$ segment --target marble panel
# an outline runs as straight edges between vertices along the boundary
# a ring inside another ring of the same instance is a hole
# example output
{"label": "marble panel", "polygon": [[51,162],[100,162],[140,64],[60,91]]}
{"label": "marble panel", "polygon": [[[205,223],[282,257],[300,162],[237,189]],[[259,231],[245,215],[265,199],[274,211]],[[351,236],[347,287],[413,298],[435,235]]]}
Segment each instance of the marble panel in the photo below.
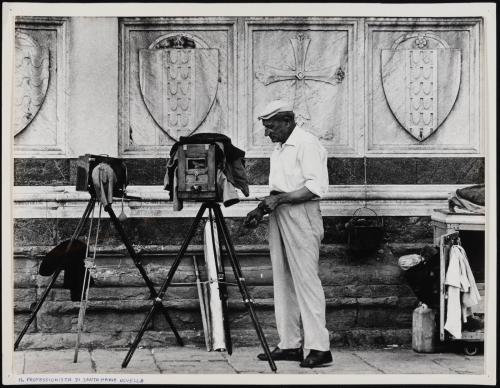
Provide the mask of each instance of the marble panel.
{"label": "marble panel", "polygon": [[[120,39],[120,54],[123,59],[120,64],[120,96],[119,151],[121,155],[145,157],[163,157],[180,135],[186,135],[194,132],[212,132],[223,133],[231,137],[236,128],[234,114],[234,71],[235,55],[234,50],[235,18],[143,18],[139,19],[125,18],[119,21]],[[167,83],[162,86],[153,81],[161,78],[163,70],[162,63],[167,71]],[[171,115],[177,108],[177,102],[186,115]],[[180,127],[175,123],[176,119],[183,121],[183,130],[178,132]],[[177,54],[181,55],[180,60],[185,59],[184,66],[177,62]],[[176,98],[178,92],[185,96],[181,101]],[[163,104],[156,102],[161,96]]]}
{"label": "marble panel", "polygon": [[69,158],[71,159],[67,159],[69,163],[69,185],[74,186],[76,186],[77,176],[77,163],[78,159],[76,158]]}
{"label": "marble panel", "polygon": [[371,184],[415,184],[416,182],[417,163],[415,158],[373,158],[368,160],[367,161],[367,182]]}
{"label": "marble panel", "polygon": [[[479,63],[480,51],[479,31],[482,19],[447,19],[367,19],[367,84],[366,93],[368,105],[367,130],[367,154],[481,154],[483,149],[480,121],[480,67]],[[415,120],[410,123],[411,114]]]}
{"label": "marble panel", "polygon": [[[485,159],[481,157],[443,158],[367,158],[367,184],[468,184],[483,183],[485,179]],[[14,163],[14,185],[19,186],[64,185],[76,185],[76,159],[37,159],[15,158]],[[127,158],[125,162],[127,166],[129,177],[129,185],[162,185],[166,171],[167,158]],[[364,161],[360,158],[328,158],[329,185],[362,185],[364,181]],[[268,158],[247,158],[245,161],[248,180],[250,185],[267,185],[270,165]]]}
{"label": "marble panel", "polygon": [[55,245],[57,233],[57,220],[53,219],[49,220],[43,219],[15,219],[13,225],[13,235],[14,239],[13,243],[15,247],[31,246],[38,245],[47,246]]}
{"label": "marble panel", "polygon": [[125,160],[129,177],[129,185],[163,185],[163,181],[166,170],[166,165],[167,161],[166,158],[155,159],[149,158],[131,158]]}
{"label": "marble panel", "polygon": [[328,158],[327,167],[328,165],[329,181],[330,185],[349,185],[364,184],[364,166],[363,159],[357,158]]}
{"label": "marble panel", "polygon": [[445,182],[448,184],[477,184],[485,182],[485,162],[484,158],[425,158],[416,160],[417,168],[416,166],[417,178],[415,183],[420,184],[433,184],[437,182]]}
{"label": "marble panel", "polygon": [[15,74],[16,80],[14,106],[14,127],[12,131],[14,135],[14,156],[26,156],[43,157],[49,155],[66,155],[66,133],[67,129],[65,92],[67,87],[66,73],[67,69],[67,19],[63,18],[20,17],[16,21],[16,63]]}
{"label": "marble panel", "polygon": [[294,108],[297,124],[318,136],[329,152],[344,153],[355,153],[354,109],[360,105],[354,104],[354,82],[355,76],[354,37],[357,27],[356,22],[348,19],[286,18],[250,18],[245,20],[245,32],[246,50],[245,54],[246,82],[245,89],[240,92],[246,103],[246,138],[247,150],[251,156],[259,156],[272,150],[272,144],[264,135],[264,129],[258,118],[260,112],[269,101],[276,99],[287,100]]}
{"label": "marble panel", "polygon": [[14,185],[25,186],[56,185],[62,186],[70,184],[70,163],[69,159],[36,159],[14,158]]}

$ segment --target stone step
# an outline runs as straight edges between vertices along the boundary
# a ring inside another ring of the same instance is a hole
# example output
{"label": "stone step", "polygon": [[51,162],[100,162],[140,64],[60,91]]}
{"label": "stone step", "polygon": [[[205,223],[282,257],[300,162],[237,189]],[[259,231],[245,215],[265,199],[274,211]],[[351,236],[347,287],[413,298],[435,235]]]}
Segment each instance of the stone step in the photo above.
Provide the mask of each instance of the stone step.
{"label": "stone step", "polygon": [[[325,297],[329,300],[331,305],[354,304],[367,305],[380,304],[405,306],[404,302],[415,297],[407,285],[356,285],[338,286],[324,285]],[[102,286],[97,281],[94,286],[90,287],[88,299],[92,301],[150,300],[150,295],[148,287],[137,287],[117,284],[113,287]],[[46,288],[41,286],[30,288],[16,288],[14,294],[14,300],[16,311],[24,311],[42,295]],[[168,288],[164,299],[168,301],[176,301],[199,297],[195,283],[178,283]],[[258,304],[261,299],[273,298],[273,285],[251,286],[246,288],[251,296]],[[70,302],[70,291],[60,287],[53,287],[47,296],[46,301]],[[237,300],[241,300],[241,295],[235,284],[231,283],[227,287],[229,297]]]}
{"label": "stone step", "polygon": [[[385,298],[381,298],[376,305],[375,300],[367,298],[328,298],[327,303],[327,328],[332,331],[359,328],[411,328],[412,311],[417,302],[414,298],[401,298],[391,303]],[[129,331],[139,327],[153,305],[151,300],[104,300],[98,301],[92,300],[88,303],[85,319],[85,330],[91,331],[112,332]],[[36,321],[30,326],[31,332],[38,332],[55,333],[76,330],[79,307],[79,302],[62,301],[46,301],[36,316]],[[164,304],[167,308],[175,326],[195,330],[202,330],[201,312],[198,299],[187,299],[185,300],[167,300]],[[230,298],[228,302],[228,314],[230,325],[241,330],[252,326],[252,322],[242,300]],[[273,299],[260,299],[255,301],[254,307],[261,325],[266,328],[275,328]],[[29,314],[27,308],[15,315],[15,329],[19,332],[24,325]],[[154,330],[161,330],[166,329],[167,325],[162,315],[159,311],[149,326]]]}
{"label": "stone step", "polygon": [[[416,252],[422,247],[417,244],[402,244],[395,246],[384,246],[380,251],[363,258],[356,258],[349,254],[345,245],[323,245],[320,260],[320,275],[324,287],[327,307],[327,326],[332,336],[343,333],[336,341],[340,343],[349,343],[349,333],[374,333],[379,330],[383,339],[389,332],[410,330],[412,312],[417,300],[405,280],[394,253]],[[142,277],[130,257],[120,249],[98,252],[94,275],[94,285],[90,289],[84,332],[90,336],[105,334],[106,344],[124,343],[119,337],[128,335],[138,330],[152,305],[149,292]],[[199,334],[203,329],[193,264],[193,255],[198,256],[200,278],[203,282],[207,277],[200,246],[194,248],[182,259],[164,299],[164,304],[168,308],[176,329]],[[275,332],[274,308],[271,264],[267,247],[263,246],[238,247],[238,259],[261,326],[268,332]],[[14,260],[15,280],[14,304],[16,333],[22,329],[37,299],[41,297],[51,279],[37,274],[43,250],[39,248],[32,251],[26,250],[17,253]],[[62,288],[64,274],[61,273],[29,330],[27,334],[65,335],[76,331],[79,303],[70,301],[70,291]],[[176,256],[176,246],[140,249],[142,263],[155,288],[159,291]],[[226,259],[226,281],[230,284],[228,288],[229,321],[232,331],[244,333],[251,329],[253,325],[236,285],[232,268]],[[156,314],[147,331],[153,336],[163,331],[171,332],[162,314]]]}
{"label": "stone step", "polygon": [[[397,285],[406,284],[402,276],[403,272],[397,264],[397,257],[385,258],[367,258],[362,261],[349,260],[349,257],[321,256],[319,264],[319,272],[323,285]],[[134,286],[144,285],[144,281],[135,265],[131,259],[117,255],[102,257],[97,257],[95,263],[96,267],[95,280],[103,286],[123,285]],[[40,262],[40,257],[21,257],[15,257],[14,264],[14,279],[16,288],[29,288],[35,286],[46,286],[52,278],[37,275]],[[269,257],[258,257],[243,257],[238,260],[243,274],[248,285],[272,285],[272,269]],[[164,256],[144,256],[143,261],[143,266],[148,276],[154,284],[159,285],[166,279],[170,268],[173,262],[172,258]],[[196,281],[192,257],[184,257],[177,269],[173,279],[174,283]],[[226,280],[234,283],[234,274],[231,266],[226,258],[225,263]],[[206,267],[201,259],[199,259],[200,280],[207,280]],[[56,282],[56,286],[62,285],[64,272],[62,273]]]}
{"label": "stone step", "polygon": [[[399,329],[395,328],[387,329],[358,328],[349,330],[338,330],[330,333],[330,341],[332,346],[337,347],[396,345],[406,345],[411,343],[411,329],[405,328]],[[76,332],[65,332],[63,333],[29,333],[24,336],[18,350],[31,349],[73,349],[76,341]],[[128,348],[136,337],[138,331],[115,332],[117,333],[87,332],[82,333],[80,340],[80,349],[89,348]],[[147,330],[139,343],[139,347],[164,347],[175,353],[180,347],[171,331],[153,331]],[[238,352],[238,347],[255,346],[261,346],[254,328],[231,330],[231,337],[233,344],[233,352]],[[203,330],[180,330],[180,335],[186,345],[194,345],[204,349],[205,345]],[[271,350],[279,341],[276,330],[270,329],[263,329],[265,338]]]}

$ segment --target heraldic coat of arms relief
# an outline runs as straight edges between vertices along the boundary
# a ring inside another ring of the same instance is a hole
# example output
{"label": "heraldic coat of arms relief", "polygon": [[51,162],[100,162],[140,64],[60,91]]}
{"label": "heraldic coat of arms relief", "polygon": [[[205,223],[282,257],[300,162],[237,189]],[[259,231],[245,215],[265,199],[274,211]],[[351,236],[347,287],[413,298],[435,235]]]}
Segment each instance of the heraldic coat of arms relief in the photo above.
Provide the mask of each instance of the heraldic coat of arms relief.
{"label": "heraldic coat of arms relief", "polygon": [[390,50],[381,50],[381,70],[383,90],[392,113],[403,128],[416,139],[421,142],[425,140],[434,133],[446,119],[450,113],[457,99],[460,87],[461,73],[461,50],[450,48],[448,44],[438,36],[429,32],[407,34],[396,40]]}
{"label": "heraldic coat of arms relief", "polygon": [[14,131],[14,136],[23,131],[33,120],[42,106],[46,96],[48,88],[50,75],[50,60],[48,48],[42,46],[34,39],[30,35],[16,30],[15,39],[15,98]]}
{"label": "heraldic coat of arms relief", "polygon": [[146,49],[139,50],[139,77],[141,94],[148,111],[160,128],[176,141],[181,136],[188,136],[198,129],[207,117],[216,99],[219,77],[219,54],[218,49],[208,48],[204,42],[195,36],[184,34],[169,34],[161,37],[154,42]]}

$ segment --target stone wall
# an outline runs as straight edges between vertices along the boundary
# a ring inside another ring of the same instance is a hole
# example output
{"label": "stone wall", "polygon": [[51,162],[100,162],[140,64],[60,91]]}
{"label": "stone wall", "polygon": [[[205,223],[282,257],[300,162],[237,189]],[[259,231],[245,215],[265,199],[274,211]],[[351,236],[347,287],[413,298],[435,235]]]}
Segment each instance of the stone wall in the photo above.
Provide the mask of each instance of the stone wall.
{"label": "stone wall", "polygon": [[[160,158],[165,156],[178,137],[194,132],[220,132],[226,134],[252,158],[267,158],[273,146],[265,137],[257,116],[268,101],[278,98],[289,100],[297,114],[297,123],[318,136],[332,157],[395,156],[409,157],[482,156],[484,147],[483,108],[481,104],[481,18],[390,18],[290,17],[260,18],[256,17],[128,18],[81,18],[21,17],[16,22],[18,75],[26,80],[34,75],[29,66],[41,64],[35,80],[18,84],[14,147],[15,157],[75,157],[89,151],[136,158]],[[193,95],[191,108],[178,99],[177,89]],[[186,70],[174,57],[186,54]],[[165,95],[165,113],[151,101],[162,101]],[[175,124],[177,115],[184,118],[185,127]],[[413,95],[407,94],[411,84],[415,85]],[[172,78],[185,71],[186,78]],[[162,74],[161,60],[168,73]]]}
{"label": "stone wall", "polygon": [[[419,251],[424,245],[432,243],[432,231],[427,217],[384,217],[385,229],[384,243],[377,252],[365,257],[354,256],[347,250],[345,225],[349,217],[330,217],[325,219],[326,236],[323,242],[320,264],[320,273],[327,301],[327,326],[331,333],[332,344],[337,346],[359,344],[407,343],[410,339],[411,313],[417,301],[405,281],[396,261],[400,255]],[[123,345],[134,336],[151,305],[148,292],[140,275],[109,222],[103,220],[101,236],[104,242],[98,252],[95,285],[91,290],[85,337],[96,345]],[[16,330],[22,328],[31,305],[44,290],[50,280],[36,274],[42,255],[56,242],[69,237],[75,225],[75,220],[53,221],[30,219],[16,222],[15,227],[17,254],[15,260],[15,294]],[[259,319],[264,330],[271,338],[276,338],[273,308],[272,275],[266,239],[267,221],[250,234],[242,225],[242,219],[227,219],[251,295],[255,300]],[[158,288],[165,278],[191,219],[128,219],[124,225],[127,233],[140,243],[137,248],[148,274]],[[198,344],[203,339],[201,320],[192,259],[193,254],[202,262],[201,230],[195,236],[192,247],[184,258],[173,280],[174,286],[167,291],[166,303],[177,327],[188,340]],[[75,330],[79,303],[69,301],[69,290],[62,289],[62,275],[31,328],[26,344],[33,346],[61,346],[64,338],[71,343],[71,334]],[[258,344],[257,339],[236,287],[229,287],[230,320],[235,342],[241,344]],[[159,340],[159,332],[167,329],[160,315],[155,320],[146,338]],[[228,281],[234,283],[234,277],[227,258],[225,264]],[[201,265],[201,278],[206,279],[205,266]]]}

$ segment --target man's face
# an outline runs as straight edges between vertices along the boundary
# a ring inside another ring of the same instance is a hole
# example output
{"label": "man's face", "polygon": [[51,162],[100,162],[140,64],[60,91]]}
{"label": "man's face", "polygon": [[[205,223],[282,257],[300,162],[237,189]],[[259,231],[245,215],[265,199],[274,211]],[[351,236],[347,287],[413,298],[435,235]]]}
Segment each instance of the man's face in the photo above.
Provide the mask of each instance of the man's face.
{"label": "man's face", "polygon": [[291,129],[288,121],[283,119],[273,117],[268,119],[263,119],[262,122],[265,128],[265,136],[268,136],[272,142],[277,142],[284,143],[287,139],[291,133]]}

